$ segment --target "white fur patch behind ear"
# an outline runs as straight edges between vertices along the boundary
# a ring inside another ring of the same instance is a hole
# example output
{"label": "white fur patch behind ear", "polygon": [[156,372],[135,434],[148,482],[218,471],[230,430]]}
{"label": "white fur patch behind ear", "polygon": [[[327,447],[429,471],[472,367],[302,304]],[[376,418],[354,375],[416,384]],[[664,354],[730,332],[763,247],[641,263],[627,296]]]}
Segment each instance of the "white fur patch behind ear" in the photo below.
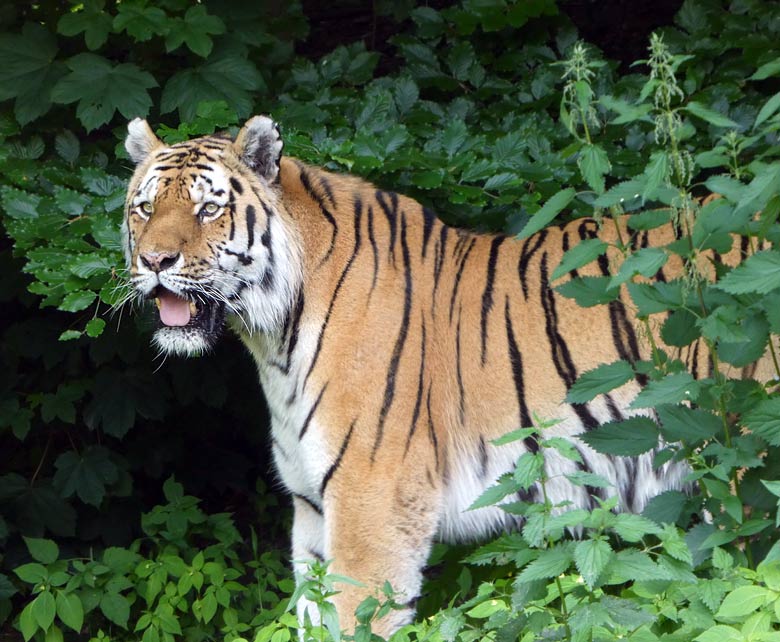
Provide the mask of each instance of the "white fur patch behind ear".
{"label": "white fur patch behind ear", "polygon": [[146,120],[139,118],[134,118],[128,125],[128,134],[125,140],[125,148],[133,162],[137,164],[143,162],[154,149],[162,144],[151,129]]}
{"label": "white fur patch behind ear", "polygon": [[281,155],[283,145],[277,124],[271,119],[265,116],[254,116],[248,120],[239,133],[234,144],[237,153],[243,162],[270,184],[278,178]]}

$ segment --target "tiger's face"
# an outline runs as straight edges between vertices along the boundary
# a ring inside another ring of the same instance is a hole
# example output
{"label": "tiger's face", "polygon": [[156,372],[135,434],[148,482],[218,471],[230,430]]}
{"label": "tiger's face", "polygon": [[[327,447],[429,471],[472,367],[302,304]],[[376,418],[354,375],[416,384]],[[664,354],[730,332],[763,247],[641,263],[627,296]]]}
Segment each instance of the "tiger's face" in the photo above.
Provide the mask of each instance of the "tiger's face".
{"label": "tiger's face", "polygon": [[294,234],[280,209],[277,184],[282,143],[275,124],[266,117],[253,117],[240,132],[235,141],[212,136],[167,146],[157,139],[145,121],[137,119],[129,123],[126,147],[137,167],[129,185],[123,229],[124,247],[133,288],[142,298],[155,300],[159,313],[153,341],[165,352],[189,355],[209,350],[223,330],[227,314],[235,315],[245,332],[271,331],[280,325],[299,284]]}

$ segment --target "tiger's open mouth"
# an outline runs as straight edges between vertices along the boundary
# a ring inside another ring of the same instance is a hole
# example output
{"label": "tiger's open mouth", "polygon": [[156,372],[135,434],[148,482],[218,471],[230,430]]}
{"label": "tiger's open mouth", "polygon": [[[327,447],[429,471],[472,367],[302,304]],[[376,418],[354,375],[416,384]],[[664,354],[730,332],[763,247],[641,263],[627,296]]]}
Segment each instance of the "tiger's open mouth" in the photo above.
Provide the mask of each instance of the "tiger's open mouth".
{"label": "tiger's open mouth", "polygon": [[149,297],[154,299],[159,312],[158,320],[159,324],[158,328],[178,328],[199,330],[210,337],[219,334],[224,324],[225,316],[225,306],[223,302],[201,296],[194,298],[185,298],[159,285],[150,293]]}

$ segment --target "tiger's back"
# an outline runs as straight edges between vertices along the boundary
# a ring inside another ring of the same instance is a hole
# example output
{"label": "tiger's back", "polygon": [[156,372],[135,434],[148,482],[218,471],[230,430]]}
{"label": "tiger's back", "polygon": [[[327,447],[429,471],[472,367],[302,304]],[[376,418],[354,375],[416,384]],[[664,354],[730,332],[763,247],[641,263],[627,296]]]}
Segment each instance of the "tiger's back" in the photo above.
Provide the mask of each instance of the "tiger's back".
{"label": "tiger's back", "polygon": [[[189,300],[195,316],[180,327],[162,326],[156,340],[171,351],[186,352],[187,336],[198,336],[194,348],[214,341],[202,321],[211,309],[210,292],[254,356],[272,416],[272,450],[281,479],[294,498],[293,559],[333,559],[333,570],[377,587],[387,579],[408,600],[408,608],[391,613],[379,628],[388,633],[411,618],[430,544],[437,534],[449,540],[473,539],[516,525],[514,518],[494,506],[467,512],[468,506],[502,474],[513,471],[519,455],[539,448],[532,437],[497,448],[490,441],[539,417],[560,419],[548,434],[570,437],[602,423],[631,415],[627,407],[643,385],[642,376],[587,404],[565,404],[563,398],[580,373],[621,358],[635,363],[650,354],[630,306],[621,301],[584,309],[552,290],[552,274],[566,248],[593,236],[615,245],[618,229],[586,219],[554,227],[521,241],[498,235],[479,235],[450,228],[414,200],[377,189],[360,179],[335,175],[280,156],[281,141],[270,120],[257,117],[250,120],[235,141],[201,139],[167,149],[140,125],[132,126],[127,145],[139,165],[128,195],[128,257],[141,293],[162,298],[161,314],[176,320]],[[681,485],[685,470],[679,463],[652,470],[652,452],[633,459],[599,455],[574,438],[582,464],[545,449],[547,500],[589,507],[597,490],[570,484],[562,475],[581,469],[601,474],[615,486],[622,510],[638,511],[658,492]],[[621,221],[621,237],[638,246],[662,246],[675,239],[671,226],[631,236]],[[342,618],[350,615],[365,593],[349,586],[333,599]],[[579,275],[603,275],[619,255],[615,250],[579,271]],[[708,369],[695,345],[679,356],[704,374]],[[681,266],[672,259],[656,277],[662,279],[679,277]],[[176,199],[169,198],[155,184],[179,186]],[[175,168],[155,159],[173,156],[183,159]],[[540,501],[540,492],[533,488],[519,499]],[[196,236],[200,250],[187,263]],[[191,237],[169,231],[192,229]]]}

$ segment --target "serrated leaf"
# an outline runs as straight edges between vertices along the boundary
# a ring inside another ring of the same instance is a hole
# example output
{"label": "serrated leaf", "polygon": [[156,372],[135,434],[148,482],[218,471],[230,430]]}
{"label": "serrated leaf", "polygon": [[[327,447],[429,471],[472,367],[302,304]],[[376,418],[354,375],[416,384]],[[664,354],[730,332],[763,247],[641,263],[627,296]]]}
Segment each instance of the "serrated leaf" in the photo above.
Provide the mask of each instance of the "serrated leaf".
{"label": "serrated leaf", "polygon": [[576,193],[573,188],[567,188],[561,190],[547,200],[543,206],[538,211],[533,214],[531,218],[518,235],[518,238],[522,239],[526,238],[539,231],[552,221],[571,201],[574,197]]}
{"label": "serrated leaf", "polygon": [[603,193],[605,188],[605,181],[604,177],[611,169],[611,165],[607,154],[605,150],[599,146],[594,144],[585,144],[581,151],[577,161],[582,176],[590,187],[598,194]]}
{"label": "serrated leaf", "polygon": [[47,539],[23,537],[27,548],[34,560],[43,564],[51,564],[57,560],[59,556],[59,549],[57,545],[54,541]]}
{"label": "serrated leaf", "polygon": [[211,52],[213,45],[211,36],[225,33],[225,24],[218,16],[208,14],[206,7],[202,5],[196,5],[188,8],[183,18],[174,18],[167,21],[168,32],[165,37],[166,50],[170,53],[185,43],[191,51],[204,58],[208,57]]}
{"label": "serrated leaf", "polygon": [[59,341],[69,341],[78,339],[82,336],[82,332],[75,330],[66,330],[61,333],[58,338]]}
{"label": "serrated leaf", "polygon": [[563,296],[569,298],[574,299],[579,306],[584,307],[590,307],[605,304],[617,299],[620,294],[620,289],[611,287],[610,282],[612,277],[606,276],[588,276],[574,278],[565,283],[554,287],[557,292]]}
{"label": "serrated leaf", "polygon": [[780,107],[780,92],[778,92],[763,104],[756,117],[753,127],[755,128],[764,122],[774,114]]}
{"label": "serrated leaf", "polygon": [[623,421],[604,424],[580,435],[579,438],[592,448],[598,452],[606,454],[624,456],[635,456],[646,452],[656,447],[658,443],[658,427],[654,421],[646,417],[632,417]]}
{"label": "serrated leaf", "polygon": [[66,295],[58,307],[58,309],[69,312],[77,312],[85,309],[91,305],[98,295],[95,292],[90,290],[77,290]]}
{"label": "serrated leaf", "polygon": [[757,253],[749,257],[720,280],[715,286],[731,294],[739,294],[752,293],[765,294],[780,286],[780,252],[769,250],[756,252]]}
{"label": "serrated leaf", "polygon": [[522,572],[518,578],[518,582],[525,582],[556,577],[567,570],[573,561],[573,551],[571,546],[567,544],[561,545],[557,545],[549,549],[541,551],[538,558],[530,563]]}
{"label": "serrated leaf", "polygon": [[488,488],[469,506],[467,510],[473,510],[494,505],[508,495],[515,493],[519,490],[518,486],[511,474],[505,474],[500,477],[496,484]]}
{"label": "serrated leaf", "polygon": [[660,534],[661,530],[656,523],[640,515],[625,513],[618,514],[613,528],[620,538],[627,542],[637,542],[647,535],[655,535]]}
{"label": "serrated leaf", "polygon": [[223,100],[233,108],[239,117],[247,117],[252,111],[255,98],[266,90],[265,81],[255,65],[247,57],[247,48],[228,43],[216,49],[203,64],[176,73],[169,78],[163,90],[160,109],[163,114],[178,109],[181,119],[186,121],[194,119],[198,103],[206,101]]}
{"label": "serrated leaf", "polygon": [[755,434],[774,446],[780,446],[780,397],[775,397],[760,402],[743,416],[742,423]]}
{"label": "serrated leaf", "polygon": [[687,499],[683,492],[671,490],[673,491],[666,491],[650,499],[641,514],[657,523],[675,523],[679,518]]}
{"label": "serrated leaf", "polygon": [[544,463],[544,457],[539,453],[526,452],[518,460],[514,475],[515,482],[523,489],[528,489],[539,480],[542,474]]}
{"label": "serrated leaf", "polygon": [[55,149],[59,156],[68,163],[73,164],[78,158],[80,151],[80,142],[73,132],[69,130],[64,130],[55,136]]}
{"label": "serrated leaf", "polygon": [[719,618],[741,618],[746,616],[753,612],[762,606],[768,598],[774,597],[775,593],[762,586],[750,585],[736,588],[725,597],[716,615]]}
{"label": "serrated leaf", "polygon": [[630,408],[652,408],[664,404],[674,404],[684,401],[693,402],[698,398],[700,385],[688,371],[666,375],[663,379],[649,382],[631,404]]}
{"label": "serrated leaf", "polygon": [[639,120],[649,120],[648,114],[652,108],[651,105],[644,103],[637,105],[633,105],[619,98],[607,95],[600,97],[598,102],[619,115],[609,122],[612,124],[627,124]]}
{"label": "serrated leaf", "polygon": [[57,27],[57,32],[63,35],[71,37],[83,32],[86,45],[92,51],[100,48],[105,43],[112,28],[112,18],[104,9],[104,0],[85,0],[77,10],[66,13],[60,17]]}
{"label": "serrated leaf", "polygon": [[604,364],[581,374],[577,380],[568,391],[566,398],[567,403],[587,403],[599,395],[610,391],[621,386],[634,378],[634,369],[625,359],[608,364]]}
{"label": "serrated leaf", "polygon": [[5,212],[8,216],[17,219],[33,219],[39,217],[38,208],[42,198],[36,194],[5,186],[0,189],[2,196],[2,205]]}
{"label": "serrated leaf", "polygon": [[610,288],[616,287],[630,279],[637,274],[647,277],[654,277],[657,272],[665,265],[668,259],[667,253],[660,248],[648,247],[639,250],[631,254],[623,261],[617,274],[613,276],[610,282]]}
{"label": "serrated leaf", "polygon": [[576,471],[572,473],[565,473],[564,475],[566,479],[576,486],[588,486],[596,488],[608,488],[613,486],[613,484],[601,475],[596,474],[583,471]]}
{"label": "serrated leaf", "polygon": [[130,118],[147,115],[152,104],[148,89],[158,85],[152,76],[135,65],[129,63],[113,64],[107,59],[92,53],[82,53],[72,57],[66,62],[71,72],[59,80],[52,91],[52,98],[55,102],[68,104],[78,101],[77,116],[88,132],[109,122],[117,110],[126,118]]}
{"label": "serrated leaf", "polygon": [[21,34],[0,33],[0,100],[15,98],[14,114],[19,124],[26,124],[48,112],[51,106],[51,90],[64,69],[63,65],[55,60],[58,50],[55,39],[49,31],[41,25],[28,22],[24,26]]}
{"label": "serrated leaf", "polygon": [[574,560],[577,568],[588,586],[592,589],[596,588],[599,577],[604,573],[614,554],[610,545],[605,539],[589,539],[577,543],[574,550]]}
{"label": "serrated leaf", "polygon": [[101,318],[94,318],[89,321],[85,326],[85,330],[88,336],[92,338],[95,338],[101,335],[106,326],[105,320]]}
{"label": "serrated leaf", "polygon": [[656,409],[661,423],[661,432],[666,440],[670,442],[683,441],[690,443],[708,439],[723,429],[723,425],[719,417],[710,412],[703,410],[680,405],[661,405]]}
{"label": "serrated leaf", "polygon": [[107,450],[98,446],[88,448],[81,453],[70,451],[60,454],[55,462],[56,471],[54,478],[55,485],[64,498],[77,494],[81,500],[88,504],[99,507],[105,495],[105,485],[115,483],[118,478],[118,469],[110,459]]}
{"label": "serrated leaf", "polygon": [[113,21],[113,27],[116,32],[125,31],[138,42],[143,42],[150,39],[155,35],[163,35],[168,28],[168,19],[165,12],[161,9],[153,6],[148,6],[143,2],[122,2],[117,5],[117,13]]}
{"label": "serrated leaf", "polygon": [[780,74],[780,58],[777,58],[760,66],[749,78],[751,80],[763,80],[775,75]]}
{"label": "serrated leaf", "polygon": [[59,618],[64,624],[78,633],[80,632],[83,625],[84,611],[81,601],[77,595],[73,593],[67,593],[63,591],[58,591],[56,599],[56,611]]}
{"label": "serrated leaf", "polygon": [[744,636],[736,629],[730,626],[722,625],[716,625],[709,628],[693,640],[696,642],[745,642]]}
{"label": "serrated leaf", "polygon": [[682,109],[708,122],[713,125],[720,127],[724,127],[738,129],[738,124],[729,118],[695,101],[691,101]]}
{"label": "serrated leaf", "polygon": [[606,252],[608,245],[603,241],[596,238],[584,240],[565,252],[560,263],[554,271],[551,278],[555,280],[574,270],[578,269],[594,260]]}

